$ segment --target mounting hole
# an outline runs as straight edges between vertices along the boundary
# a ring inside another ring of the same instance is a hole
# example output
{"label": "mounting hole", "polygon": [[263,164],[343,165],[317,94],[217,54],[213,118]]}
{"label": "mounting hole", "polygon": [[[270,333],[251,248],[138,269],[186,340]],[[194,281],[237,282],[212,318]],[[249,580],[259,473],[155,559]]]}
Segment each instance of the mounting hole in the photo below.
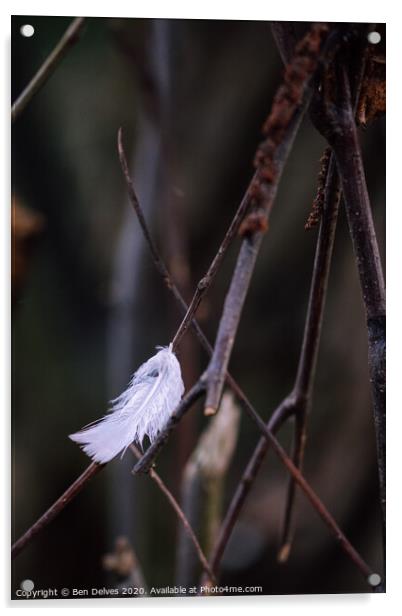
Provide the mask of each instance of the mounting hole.
{"label": "mounting hole", "polygon": [[378,586],[381,582],[381,577],[380,575],[376,573],[372,573],[368,578],[368,581],[371,586],[374,587]]}
{"label": "mounting hole", "polygon": [[372,31],[367,36],[369,43],[376,45],[376,44],[380,43],[381,39],[381,35],[380,33],[376,31]]}
{"label": "mounting hole", "polygon": [[21,26],[20,31],[21,35],[27,38],[29,38],[33,36],[35,31],[34,27],[32,25],[28,24],[25,24]]}
{"label": "mounting hole", "polygon": [[31,592],[34,588],[34,583],[32,580],[28,579],[21,581],[20,588],[23,590],[27,592]]}

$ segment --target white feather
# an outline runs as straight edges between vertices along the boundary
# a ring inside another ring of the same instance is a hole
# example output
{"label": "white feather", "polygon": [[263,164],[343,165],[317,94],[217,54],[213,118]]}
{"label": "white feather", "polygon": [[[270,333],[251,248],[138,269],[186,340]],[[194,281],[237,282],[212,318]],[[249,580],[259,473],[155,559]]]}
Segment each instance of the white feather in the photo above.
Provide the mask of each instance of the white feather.
{"label": "white feather", "polygon": [[121,452],[125,452],[128,446],[135,441],[142,445],[143,440],[146,435],[152,443],[159,433],[163,429],[182,397],[184,389],[179,362],[170,347],[158,347],[159,351],[141,366],[134,374],[127,388],[121,395],[111,402],[109,413],[99,420],[82,429],[80,432],[70,435],[71,439],[81,445],[84,452],[96,462],[105,464]]}

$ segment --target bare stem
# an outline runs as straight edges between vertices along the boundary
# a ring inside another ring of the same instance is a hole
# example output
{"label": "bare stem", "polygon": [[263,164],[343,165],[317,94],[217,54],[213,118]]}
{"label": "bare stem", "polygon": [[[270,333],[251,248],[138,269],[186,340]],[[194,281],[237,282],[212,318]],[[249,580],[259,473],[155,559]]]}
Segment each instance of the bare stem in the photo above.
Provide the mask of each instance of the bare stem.
{"label": "bare stem", "polygon": [[344,63],[335,64],[337,70],[336,91],[324,80],[323,97],[318,126],[333,148],[342,182],[347,217],[360,280],[361,290],[367,318],[368,342],[368,359],[370,374],[376,435],[383,537],[385,547],[385,518],[386,508],[385,477],[385,417],[386,413],[385,400],[385,327],[386,323],[385,302],[385,284],[365,176],[361,150],[354,117],[349,80]]}
{"label": "bare stem", "polygon": [[61,511],[71,502],[90,480],[94,476],[106,466],[92,462],[86,469],[62,495],[12,546],[11,554],[13,559],[21,552],[32,539],[54,520]]}
{"label": "bare stem", "polygon": [[340,131],[332,141],[335,154],[342,181],[348,220],[358,267],[363,298],[368,320],[385,316],[385,286],[382,268],[365,176],[360,144],[358,137],[351,100],[349,82],[346,72],[342,70],[341,74],[343,78],[340,84],[342,91],[342,107],[337,109],[340,126]]}
{"label": "bare stem", "polygon": [[[285,505],[283,522],[277,558],[279,563],[283,563],[287,561],[291,550],[294,532],[293,525],[294,511],[296,499],[296,482],[291,475],[288,480],[287,492]],[[298,409],[295,414],[294,421],[293,449],[292,456],[293,462],[298,469],[302,470],[306,440],[307,440],[307,408],[303,407]]]}
{"label": "bare stem", "polygon": [[[162,479],[156,471],[151,468],[149,472],[150,477],[156,484],[167,499],[174,510],[188,535],[193,545],[199,560],[206,574],[210,577],[214,583],[216,583],[216,579],[197,538],[186,516],[175,498]],[[131,443],[130,448],[137,459],[141,459],[141,452]]]}
{"label": "bare stem", "polygon": [[[293,460],[298,469],[302,468],[306,438],[307,418],[312,402],[312,393],[315,376],[317,360],[330,267],[333,250],[340,199],[340,183],[334,158],[331,154],[327,170],[322,217],[316,250],[310,292],[310,296],[304,331],[302,347],[299,360],[294,389],[297,402],[296,409]],[[286,560],[289,554],[291,546],[292,523],[295,495],[295,483],[293,478],[289,478],[289,483],[278,559],[282,562]]]}
{"label": "bare stem", "polygon": [[309,303],[307,312],[302,345],[295,383],[295,389],[300,397],[310,398],[315,375],[319,342],[321,334],[323,316],[331,261],[333,250],[340,199],[340,183],[336,168],[334,157],[331,154],[326,180],[322,218],[317,242],[310,291]]}
{"label": "bare stem", "polygon": [[80,17],[73,20],[53,50],[46,59],[40,68],[19,96],[12,106],[11,113],[12,123],[16,120],[34,96],[43,86],[72,46],[78,41],[80,33],[86,18]]}

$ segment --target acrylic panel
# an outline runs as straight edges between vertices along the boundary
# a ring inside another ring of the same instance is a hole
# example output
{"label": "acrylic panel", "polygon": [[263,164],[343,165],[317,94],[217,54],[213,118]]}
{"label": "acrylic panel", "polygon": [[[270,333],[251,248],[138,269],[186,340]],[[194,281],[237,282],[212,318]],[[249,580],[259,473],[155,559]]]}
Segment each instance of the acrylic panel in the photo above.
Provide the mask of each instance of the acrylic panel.
{"label": "acrylic panel", "polygon": [[12,29],[12,599],[122,598],[385,592],[385,295],[383,269],[385,250],[385,24],[13,16]]}

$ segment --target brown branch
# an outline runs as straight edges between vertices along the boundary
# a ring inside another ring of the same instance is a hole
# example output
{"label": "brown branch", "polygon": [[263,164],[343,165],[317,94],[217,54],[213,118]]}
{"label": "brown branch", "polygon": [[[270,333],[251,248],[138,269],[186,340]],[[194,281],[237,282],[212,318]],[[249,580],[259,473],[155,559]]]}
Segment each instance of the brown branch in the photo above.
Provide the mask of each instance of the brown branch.
{"label": "brown branch", "polygon": [[360,144],[358,137],[351,97],[349,81],[346,71],[343,66],[339,71],[337,81],[339,90],[337,100],[324,101],[324,107],[329,103],[330,109],[325,109],[327,124],[324,133],[333,149],[341,177],[348,221],[357,263],[363,299],[368,320],[385,316],[385,286],[381,263],[365,176]]}
{"label": "brown branch", "polygon": [[67,504],[71,502],[89,481],[93,477],[106,466],[92,462],[86,469],[62,495],[12,546],[11,552],[12,558],[15,558],[26,546],[39,533],[54,520],[57,515],[64,509]]}
{"label": "brown branch", "polygon": [[321,50],[328,32],[328,26],[321,24],[314,24],[298,45],[293,59],[286,69],[284,82],[275,96],[271,111],[263,128],[264,140],[258,148],[255,162],[256,168],[256,177],[253,182],[253,208],[247,219],[251,223],[248,227],[243,224],[242,229],[244,237],[221,317],[213,353],[208,369],[207,393],[204,413],[209,416],[217,411],[222,393],[227,369],[242,311],[257,258],[282,173],[303,115],[309,104],[312,94],[310,83],[318,67]]}
{"label": "brown branch", "polygon": [[[199,560],[204,570],[212,580],[216,584],[216,579],[203,552],[198,540],[188,520],[176,499],[175,498],[157,472],[151,468],[149,472],[150,477],[154,481],[161,491],[166,497],[171,505],[187,533],[194,547]],[[141,459],[141,452],[131,443],[130,448],[137,459]]]}
{"label": "brown branch", "polygon": [[360,285],[367,318],[368,342],[368,359],[372,394],[377,447],[377,453],[382,519],[383,542],[385,547],[385,526],[386,504],[385,481],[385,389],[385,327],[386,323],[384,279],[365,176],[361,150],[355,120],[349,81],[344,62],[337,62],[334,69],[335,73],[327,72],[323,82],[323,97],[317,104],[316,125],[332,146],[341,178],[347,217],[360,280]]}
{"label": "brown branch", "polygon": [[[293,460],[298,468],[302,469],[307,432],[307,418],[312,396],[312,389],[326,290],[340,199],[340,181],[335,169],[335,162],[330,148],[326,148],[322,157],[317,189],[317,194],[305,228],[310,229],[318,223],[326,210],[326,217],[321,226],[317,247],[310,294],[309,307],[306,321],[302,351],[299,363],[295,387],[298,392],[299,403],[296,411],[294,432]],[[287,561],[291,547],[292,521],[295,498],[295,482],[290,476],[286,502],[284,520],[278,558],[280,562]],[[365,26],[358,36],[353,35],[354,45],[353,61],[350,72],[353,76],[355,108],[357,103],[364,74],[366,53],[364,48],[366,44]],[[296,44],[295,32],[292,24],[275,22],[272,26],[272,31],[283,61],[288,62],[292,55]],[[317,109],[313,106],[310,112],[314,123]]]}
{"label": "brown branch", "polygon": [[326,177],[322,218],[317,243],[310,290],[309,303],[307,312],[302,345],[295,383],[295,390],[299,398],[310,398],[314,381],[318,350],[318,344],[320,339],[325,301],[337,222],[340,199],[340,183],[333,156],[331,156],[328,167]]}
{"label": "brown branch", "polygon": [[[318,237],[310,291],[310,296],[304,331],[302,346],[294,388],[296,403],[293,461],[298,468],[302,468],[306,438],[307,418],[312,402],[312,390],[315,377],[316,367],[329,274],[335,236],[340,199],[340,181],[336,169],[334,157],[331,156],[327,167],[324,185],[322,220]],[[285,513],[278,558],[282,563],[286,560],[289,554],[291,546],[291,531],[295,492],[295,481],[290,477],[289,482]]]}
{"label": "brown branch", "polygon": [[[287,561],[291,550],[294,530],[293,525],[294,512],[296,492],[296,484],[293,477],[289,477],[285,505],[283,521],[277,558],[279,563],[283,563]],[[292,461],[298,469],[302,470],[304,458],[304,454],[307,437],[307,408],[305,407],[296,411],[294,419],[293,449],[292,454]]]}
{"label": "brown branch", "polygon": [[64,57],[70,48],[77,42],[85,20],[82,16],[74,19],[69,26],[55,47],[34,76],[19,96],[12,106],[11,113],[12,123],[16,120],[34,96],[42,87],[46,82]]}

